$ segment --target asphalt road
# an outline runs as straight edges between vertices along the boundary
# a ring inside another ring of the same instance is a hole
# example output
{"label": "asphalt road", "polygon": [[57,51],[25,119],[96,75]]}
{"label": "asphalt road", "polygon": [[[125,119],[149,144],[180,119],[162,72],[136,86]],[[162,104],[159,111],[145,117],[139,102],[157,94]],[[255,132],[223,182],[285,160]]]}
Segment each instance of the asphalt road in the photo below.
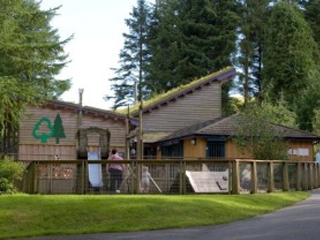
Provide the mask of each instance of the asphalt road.
{"label": "asphalt road", "polygon": [[311,198],[290,207],[285,208],[276,212],[268,214],[255,218],[234,222],[229,224],[209,227],[204,227],[181,229],[177,229],[137,232],[124,233],[94,234],[86,235],[64,236],[40,237],[24,239],[27,240],[121,240],[186,240],[190,239],[205,240],[292,240],[316,240],[320,239],[320,190],[314,190]]}

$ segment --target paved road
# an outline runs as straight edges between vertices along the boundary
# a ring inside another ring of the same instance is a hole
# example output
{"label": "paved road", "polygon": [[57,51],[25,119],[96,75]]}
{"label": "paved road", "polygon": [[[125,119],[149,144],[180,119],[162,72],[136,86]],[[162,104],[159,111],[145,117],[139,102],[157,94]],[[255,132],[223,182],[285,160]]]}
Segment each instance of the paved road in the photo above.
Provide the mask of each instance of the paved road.
{"label": "paved road", "polygon": [[187,240],[191,239],[204,240],[287,240],[316,240],[320,239],[320,191],[315,189],[311,198],[292,206],[273,213],[264,215],[256,218],[235,222],[229,224],[217,226],[181,229],[166,230],[148,231],[144,232],[104,234],[83,235],[71,236],[59,236],[47,237],[29,238],[24,240],[121,240]]}

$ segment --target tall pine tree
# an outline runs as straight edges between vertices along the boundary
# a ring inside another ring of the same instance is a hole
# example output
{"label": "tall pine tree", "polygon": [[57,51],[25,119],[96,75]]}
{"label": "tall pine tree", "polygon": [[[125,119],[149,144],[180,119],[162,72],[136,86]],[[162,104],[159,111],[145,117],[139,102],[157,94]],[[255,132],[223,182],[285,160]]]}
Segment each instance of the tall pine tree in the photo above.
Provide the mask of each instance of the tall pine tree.
{"label": "tall pine tree", "polygon": [[318,47],[313,38],[311,28],[303,17],[302,11],[295,3],[281,2],[273,7],[270,18],[268,22],[268,28],[266,33],[265,52],[263,64],[264,64],[264,77],[265,91],[275,102],[283,96],[286,101],[290,104],[291,109],[294,109],[297,114],[300,128],[305,129],[312,130],[312,124],[313,112],[318,102],[318,87],[320,87],[319,70],[318,68],[320,56]]}
{"label": "tall pine tree", "polygon": [[312,32],[308,24],[303,17],[302,13],[298,6],[292,3],[280,2],[273,7],[269,21],[266,36],[264,62],[264,82],[270,97],[271,96],[275,100],[280,98],[283,93],[286,101],[293,103],[297,96],[296,94],[310,83],[311,74],[319,62],[319,52],[316,44],[312,36]]}
{"label": "tall pine tree", "polygon": [[32,0],[1,0],[0,19],[0,93],[1,97],[0,102],[0,151],[13,151],[14,140],[17,136],[16,132],[20,121],[20,117],[28,104],[39,104],[43,100],[54,97],[58,97],[71,86],[68,80],[62,81],[57,80],[56,76],[67,63],[67,56],[64,52],[64,45],[71,39],[60,40],[57,31],[50,26],[50,22],[56,14],[58,8],[47,10],[41,10],[39,2]]}
{"label": "tall pine tree", "polygon": [[306,7],[305,16],[311,27],[313,31],[314,37],[319,47],[320,47],[320,0],[310,0],[306,5]]}
{"label": "tall pine tree", "polygon": [[142,92],[145,88],[146,69],[149,61],[150,61],[149,40],[150,7],[144,0],[137,0],[137,7],[134,7],[132,13],[130,13],[131,17],[125,20],[126,24],[129,28],[129,33],[124,33],[123,35],[125,39],[124,46],[120,53],[120,67],[113,69],[116,76],[108,80],[112,82],[111,88],[114,92],[114,96],[107,96],[106,99],[115,98],[114,109],[133,103],[136,99],[135,98],[136,88],[139,92],[138,97],[141,98]]}
{"label": "tall pine tree", "polygon": [[152,41],[152,53],[153,57],[150,67],[150,73],[148,82],[153,92],[162,92],[189,82],[196,78],[203,76],[218,70],[231,64],[231,56],[235,49],[236,29],[238,20],[235,1],[231,0],[221,0],[217,1],[203,0],[158,0],[156,8],[158,12],[157,16],[158,20],[157,22],[158,26],[156,34],[156,38]]}

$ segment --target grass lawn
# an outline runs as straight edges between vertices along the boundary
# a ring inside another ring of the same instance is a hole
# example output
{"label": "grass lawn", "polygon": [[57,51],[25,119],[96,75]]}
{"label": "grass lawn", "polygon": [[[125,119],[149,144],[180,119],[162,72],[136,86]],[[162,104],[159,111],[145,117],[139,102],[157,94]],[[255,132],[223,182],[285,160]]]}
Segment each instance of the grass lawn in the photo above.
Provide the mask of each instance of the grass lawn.
{"label": "grass lawn", "polygon": [[4,195],[0,196],[0,238],[17,237],[57,234],[75,234],[101,232],[117,232],[155,229],[219,224],[260,215],[295,203],[308,197],[308,192],[287,192],[282,193],[247,195],[234,196],[230,195],[189,195],[185,196],[141,195],[128,196],[114,195],[101,195],[97,196],[87,195],[83,196],[69,195]]}

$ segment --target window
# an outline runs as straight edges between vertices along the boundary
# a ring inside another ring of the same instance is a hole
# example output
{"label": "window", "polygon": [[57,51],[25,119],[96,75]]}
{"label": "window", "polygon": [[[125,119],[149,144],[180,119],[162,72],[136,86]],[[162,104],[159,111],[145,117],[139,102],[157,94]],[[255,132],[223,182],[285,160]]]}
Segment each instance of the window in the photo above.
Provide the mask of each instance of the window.
{"label": "window", "polygon": [[225,158],[225,141],[212,141],[208,140],[207,143],[207,157],[210,158]]}

